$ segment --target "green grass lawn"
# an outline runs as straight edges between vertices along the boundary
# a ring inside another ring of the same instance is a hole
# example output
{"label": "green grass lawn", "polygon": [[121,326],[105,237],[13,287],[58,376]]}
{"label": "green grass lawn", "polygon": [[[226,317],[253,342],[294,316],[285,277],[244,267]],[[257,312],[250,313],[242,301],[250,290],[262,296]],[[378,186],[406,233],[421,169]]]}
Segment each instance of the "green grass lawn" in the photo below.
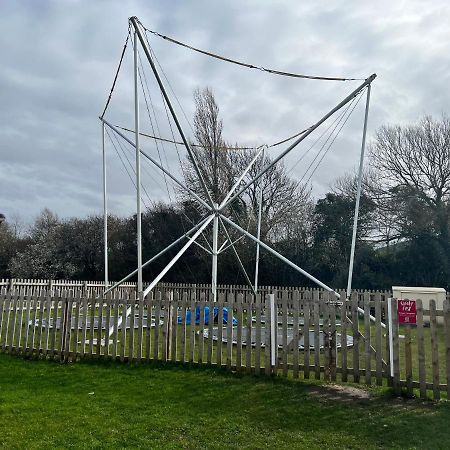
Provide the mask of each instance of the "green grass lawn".
{"label": "green grass lawn", "polygon": [[446,402],[436,403],[392,398],[384,392],[372,390],[369,398],[363,398],[349,389],[342,391],[329,386],[278,378],[239,376],[227,372],[176,365],[129,365],[95,361],[64,365],[48,361],[26,360],[0,353],[0,447],[7,448],[269,448],[448,448],[450,444],[450,404]]}

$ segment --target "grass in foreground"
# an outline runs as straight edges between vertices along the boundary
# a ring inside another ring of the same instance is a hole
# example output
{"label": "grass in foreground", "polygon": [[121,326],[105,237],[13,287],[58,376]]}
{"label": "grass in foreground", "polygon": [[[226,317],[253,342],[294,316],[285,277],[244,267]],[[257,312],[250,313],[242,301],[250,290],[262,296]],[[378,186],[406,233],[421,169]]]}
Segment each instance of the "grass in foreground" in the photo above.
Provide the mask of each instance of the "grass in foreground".
{"label": "grass in foreground", "polygon": [[350,390],[339,391],[329,387],[278,378],[239,377],[225,372],[171,365],[130,366],[113,363],[87,362],[65,365],[44,361],[27,360],[0,354],[0,447],[11,448],[238,448],[446,448],[450,445],[450,403],[422,403],[417,400],[394,399],[376,393],[368,399],[361,398]]}

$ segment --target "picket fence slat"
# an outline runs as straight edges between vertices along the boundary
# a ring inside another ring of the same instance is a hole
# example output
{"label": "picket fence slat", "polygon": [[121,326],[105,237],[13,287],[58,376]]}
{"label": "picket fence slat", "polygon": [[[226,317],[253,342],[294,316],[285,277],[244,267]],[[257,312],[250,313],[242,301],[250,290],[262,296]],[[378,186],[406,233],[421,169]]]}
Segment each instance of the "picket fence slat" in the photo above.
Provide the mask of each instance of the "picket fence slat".
{"label": "picket fence slat", "polygon": [[[236,333],[237,337],[236,350],[236,370],[240,372],[242,369],[242,340],[243,318],[243,296],[240,292],[236,297],[237,303],[236,311],[237,321],[238,324]],[[234,332],[234,328],[233,324],[232,315],[228,314],[228,320],[232,325],[233,332]]]}
{"label": "picket fence slat", "polygon": [[308,292],[306,299],[303,303],[304,319],[303,335],[304,335],[304,378],[309,379],[310,377],[310,329],[311,307],[311,302],[310,293]]}
{"label": "picket fence slat", "polygon": [[255,344],[256,348],[255,361],[255,374],[258,375],[261,373],[261,347],[260,343],[262,342],[261,337],[261,315],[262,309],[261,294],[257,294],[255,300],[255,307],[256,311],[255,316]]}
{"label": "picket fence slat", "polygon": [[351,310],[353,339],[353,381],[358,384],[360,380],[360,375],[359,368],[360,364],[359,347],[360,338],[359,327],[358,302],[358,299],[356,293],[353,293],[351,297],[352,302],[351,306]]}
{"label": "picket fence slat", "polygon": [[446,370],[446,375],[447,395],[447,399],[450,399],[450,303],[449,299],[445,299],[443,306],[444,315],[445,335],[445,348]]}
{"label": "picket fence slat", "polygon": [[430,300],[430,317],[431,339],[431,351],[432,361],[433,383],[433,396],[435,400],[440,400],[439,377],[439,366],[438,343],[437,329],[436,310],[436,304],[435,300]]}
{"label": "picket fence slat", "polygon": [[313,308],[314,320],[313,318],[314,326],[314,353],[315,379],[320,379],[320,351],[317,349],[320,349],[320,314],[319,293],[314,291],[313,296]]}
{"label": "picket fence slat", "polygon": [[[237,305],[236,306],[234,295],[231,293],[227,293],[226,296],[227,299],[225,307],[228,309],[228,319],[226,325],[226,334],[227,338],[226,349],[226,366],[228,370],[231,370],[232,363],[233,337],[233,327],[232,320],[230,320],[234,313],[234,309]],[[223,322],[219,318],[218,326],[221,327],[223,326]]]}
{"label": "picket fence slat", "polygon": [[382,362],[382,336],[381,303],[381,296],[378,292],[375,297],[375,339],[376,361],[376,384],[380,387],[382,384],[382,371],[383,367]]}
{"label": "picket fence slat", "polygon": [[365,383],[371,385],[371,338],[370,315],[370,300],[369,293],[365,291],[364,296],[364,331],[365,353]]}
{"label": "picket fence slat", "polygon": [[420,389],[420,397],[425,400],[427,396],[426,391],[426,383],[425,360],[425,345],[424,341],[423,318],[423,311],[422,302],[419,298],[416,303],[417,317],[417,332],[418,354],[418,366]]}

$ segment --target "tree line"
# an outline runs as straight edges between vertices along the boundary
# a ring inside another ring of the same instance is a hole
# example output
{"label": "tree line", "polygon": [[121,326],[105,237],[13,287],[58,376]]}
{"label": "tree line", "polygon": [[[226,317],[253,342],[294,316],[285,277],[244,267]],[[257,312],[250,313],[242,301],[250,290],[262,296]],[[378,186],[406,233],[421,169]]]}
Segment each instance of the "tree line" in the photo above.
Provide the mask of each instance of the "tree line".
{"label": "tree line", "polygon": [[[417,123],[407,126],[383,126],[378,130],[369,146],[369,159],[363,182],[353,281],[353,287],[367,289],[388,288],[394,285],[438,286],[450,290],[450,120],[444,116],[439,121],[427,116]],[[251,233],[256,234],[259,192],[262,188],[262,216],[261,239],[298,265],[329,285],[338,288],[346,287],[356,192],[356,175],[350,174],[335,181],[328,193],[321,198],[314,198],[309,187],[291,178],[283,165],[278,164],[227,207],[226,214]],[[25,233],[20,233],[13,219],[0,222],[0,277],[103,280],[103,266],[103,217],[98,215],[81,218],[60,219],[49,210],[44,210]],[[212,92],[204,88],[195,92],[196,111],[194,118],[195,144],[192,148],[201,174],[214,201],[219,203],[251,160],[256,156],[256,150],[244,149],[224,141],[219,111]],[[175,202],[155,204],[147,208],[142,217],[143,261],[147,260],[178,238],[202,218],[206,212],[191,196],[179,191]],[[136,268],[136,216],[122,217],[109,215],[109,279],[118,280]],[[171,282],[210,283],[211,257],[203,248],[211,246],[211,231],[207,231],[185,254],[164,279]],[[261,285],[311,285],[310,281],[262,249],[259,274]],[[223,284],[245,284],[245,279],[230,247],[219,255],[218,279]],[[253,280],[256,243],[245,238],[237,241],[235,247],[248,274]],[[190,189],[206,200],[206,194],[198,181],[197,170],[187,156],[183,162],[183,178]],[[181,244],[144,269],[144,280],[149,281],[161,271],[179,249]],[[243,181],[248,181],[271,162],[271,156],[266,153],[258,159]],[[220,244],[229,237],[233,242],[240,236],[236,231],[221,224]]]}

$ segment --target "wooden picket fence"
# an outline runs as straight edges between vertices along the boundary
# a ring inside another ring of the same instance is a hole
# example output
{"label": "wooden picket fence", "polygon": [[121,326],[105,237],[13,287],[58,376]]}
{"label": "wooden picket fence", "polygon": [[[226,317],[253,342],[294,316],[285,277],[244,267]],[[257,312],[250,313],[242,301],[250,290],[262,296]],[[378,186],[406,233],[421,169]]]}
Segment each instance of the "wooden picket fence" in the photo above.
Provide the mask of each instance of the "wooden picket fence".
{"label": "wooden picket fence", "polygon": [[[81,291],[83,296],[102,296],[105,289],[105,283],[100,281],[58,280],[36,279],[0,279],[0,289],[4,288],[10,291],[27,295],[39,295],[43,292],[52,293],[56,290],[66,289],[70,289],[74,292]],[[281,292],[287,291],[289,296],[292,296],[292,292],[297,291],[304,295],[312,295],[313,292],[318,292],[320,300],[326,291],[321,288],[295,286],[291,287],[281,286],[260,286],[257,291],[264,296],[268,294],[275,293],[281,296]],[[190,292],[194,291],[197,296],[211,290],[211,284],[165,283],[161,282],[157,284],[156,288],[160,290],[169,290],[181,295],[185,292]],[[228,293],[229,292],[240,293],[244,295],[251,294],[253,290],[247,285],[217,285],[218,292]],[[392,295],[391,291],[387,290],[354,290],[357,294],[359,299],[362,301],[364,295],[370,295],[371,298],[380,298],[384,300]],[[136,282],[123,282],[115,290],[121,292],[121,295],[135,295],[136,289]],[[345,295],[345,290],[339,290],[340,293]],[[108,287],[112,286],[116,282],[110,282]],[[148,283],[144,283],[144,290],[148,285]],[[450,300],[450,292],[446,295]]]}
{"label": "wooden picket fence", "polygon": [[[417,326],[399,326],[394,301],[392,343],[393,376],[391,376],[389,329],[382,327],[388,318],[387,297],[379,292],[353,293],[351,300],[337,303],[330,293],[318,290],[281,290],[255,295],[230,289],[220,289],[215,303],[208,288],[180,286],[176,287],[160,286],[144,300],[137,300],[133,288],[114,291],[105,297],[80,284],[76,286],[42,286],[38,293],[24,289],[10,289],[8,285],[0,288],[0,351],[13,354],[72,361],[88,357],[118,360],[123,362],[164,361],[221,367],[250,374],[277,374],[288,376],[391,386],[399,393],[404,390],[411,394],[416,390],[423,399],[430,393],[438,400],[443,392],[450,398],[450,300],[444,301],[444,311],[436,311],[436,303],[432,300],[428,311],[418,302]],[[357,312],[359,307],[364,309],[364,314]]]}

